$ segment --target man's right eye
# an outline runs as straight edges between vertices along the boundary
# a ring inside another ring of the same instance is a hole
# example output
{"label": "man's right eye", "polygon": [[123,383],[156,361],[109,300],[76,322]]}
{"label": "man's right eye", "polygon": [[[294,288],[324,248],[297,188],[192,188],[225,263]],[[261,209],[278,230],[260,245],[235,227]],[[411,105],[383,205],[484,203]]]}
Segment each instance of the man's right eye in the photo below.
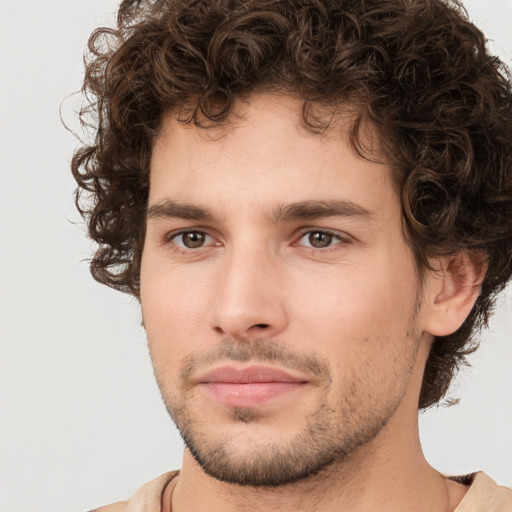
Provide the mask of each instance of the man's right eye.
{"label": "man's right eye", "polygon": [[214,240],[211,236],[204,232],[200,231],[184,231],[176,234],[172,236],[170,240],[178,247],[184,249],[195,249],[204,247],[213,244]]}

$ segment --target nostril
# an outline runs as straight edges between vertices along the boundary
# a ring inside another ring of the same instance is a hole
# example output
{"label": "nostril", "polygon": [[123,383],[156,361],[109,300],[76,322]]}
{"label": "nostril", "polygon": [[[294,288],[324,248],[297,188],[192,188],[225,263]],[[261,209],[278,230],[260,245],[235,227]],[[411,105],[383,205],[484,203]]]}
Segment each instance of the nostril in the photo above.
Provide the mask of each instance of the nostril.
{"label": "nostril", "polygon": [[269,325],[267,324],[256,324],[252,327],[255,327],[261,329],[265,329],[269,328]]}

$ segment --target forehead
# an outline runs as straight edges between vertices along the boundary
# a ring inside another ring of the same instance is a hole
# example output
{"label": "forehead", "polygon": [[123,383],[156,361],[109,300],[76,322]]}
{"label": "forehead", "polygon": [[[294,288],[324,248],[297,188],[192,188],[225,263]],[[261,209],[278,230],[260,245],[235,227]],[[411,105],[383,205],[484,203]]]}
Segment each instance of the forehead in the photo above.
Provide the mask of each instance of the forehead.
{"label": "forehead", "polygon": [[[393,189],[390,166],[363,158],[353,150],[348,141],[349,117],[340,115],[334,119],[330,128],[321,134],[311,132],[304,126],[302,114],[303,102],[292,97],[262,94],[253,96],[244,102],[240,102],[228,125],[206,129],[178,122],[171,112],[164,118],[160,135],[155,143],[151,165],[150,205],[165,199],[179,200],[223,208],[248,201],[261,207],[284,203],[313,200],[348,200],[364,204],[367,209],[380,207],[377,203],[398,201]],[[363,144],[371,151],[376,147],[376,137],[371,129],[362,127]]]}

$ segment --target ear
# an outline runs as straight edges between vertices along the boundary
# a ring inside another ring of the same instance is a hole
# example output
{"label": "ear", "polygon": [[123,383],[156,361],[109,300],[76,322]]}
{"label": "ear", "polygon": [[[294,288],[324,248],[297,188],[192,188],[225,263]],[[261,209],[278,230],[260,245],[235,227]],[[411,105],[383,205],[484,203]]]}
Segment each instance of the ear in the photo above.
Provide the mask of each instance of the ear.
{"label": "ear", "polygon": [[463,250],[454,255],[442,256],[431,260],[432,270],[428,278],[430,280],[429,289],[425,298],[428,303],[427,314],[425,319],[424,330],[435,336],[446,336],[456,331],[463,323],[471,311],[478,297],[481,285],[487,269],[486,256],[484,251],[470,250]]}

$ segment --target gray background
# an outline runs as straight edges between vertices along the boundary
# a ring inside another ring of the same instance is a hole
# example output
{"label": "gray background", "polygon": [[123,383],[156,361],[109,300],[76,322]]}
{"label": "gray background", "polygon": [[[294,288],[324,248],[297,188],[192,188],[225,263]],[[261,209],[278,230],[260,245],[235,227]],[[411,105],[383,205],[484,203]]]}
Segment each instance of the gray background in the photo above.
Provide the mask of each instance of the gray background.
{"label": "gray background", "polygon": [[[137,304],[134,300],[94,283],[83,260],[90,254],[91,245],[84,237],[84,226],[73,208],[73,185],[68,164],[76,141],[59,123],[59,105],[63,98],[80,87],[83,47],[92,28],[111,19],[118,3],[112,0],[0,0],[0,445],[0,512],[70,512],[83,510],[128,497],[141,484],[163,472],[180,466],[182,444],[161,403],[152,375]],[[463,399],[456,408],[430,410],[421,419],[422,438],[428,459],[440,470],[452,474],[484,469],[502,484],[512,484],[512,293],[503,296],[491,329],[484,336],[482,347],[472,359],[473,367],[462,372],[453,391]],[[512,62],[512,0],[465,0],[472,19],[489,35],[492,49],[508,62]],[[63,114],[72,123],[73,99],[64,103]]]}

